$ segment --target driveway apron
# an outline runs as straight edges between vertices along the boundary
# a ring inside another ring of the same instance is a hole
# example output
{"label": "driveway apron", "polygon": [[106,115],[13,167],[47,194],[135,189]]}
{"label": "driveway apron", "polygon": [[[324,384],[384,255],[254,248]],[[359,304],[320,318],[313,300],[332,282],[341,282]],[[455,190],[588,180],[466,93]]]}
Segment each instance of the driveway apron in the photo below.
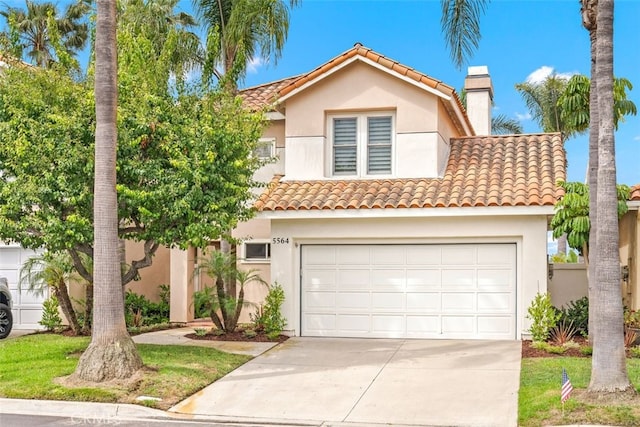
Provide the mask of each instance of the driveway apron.
{"label": "driveway apron", "polygon": [[328,425],[355,424],[367,425],[378,424],[438,426],[517,426],[517,397],[519,385],[521,342],[515,341],[348,339],[324,338],[292,338],[244,365],[172,408],[172,412],[252,421],[324,424]]}

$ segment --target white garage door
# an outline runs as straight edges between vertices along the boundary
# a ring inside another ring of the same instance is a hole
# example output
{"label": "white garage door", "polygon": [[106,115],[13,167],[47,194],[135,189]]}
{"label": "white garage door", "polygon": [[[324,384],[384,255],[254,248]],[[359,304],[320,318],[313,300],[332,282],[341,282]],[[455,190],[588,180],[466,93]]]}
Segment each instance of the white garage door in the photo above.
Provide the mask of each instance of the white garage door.
{"label": "white garage door", "polygon": [[42,302],[46,299],[46,295],[39,295],[28,290],[28,286],[19,287],[18,282],[20,269],[22,265],[29,257],[34,255],[34,252],[26,250],[16,245],[4,245],[0,243],[0,277],[5,277],[7,278],[13,301],[13,308],[12,312],[14,322],[13,329],[40,329],[43,327],[37,323],[41,320],[42,312]]}
{"label": "white garage door", "polygon": [[516,244],[453,244],[449,245],[302,245],[301,333],[305,336],[360,337],[516,339]]}

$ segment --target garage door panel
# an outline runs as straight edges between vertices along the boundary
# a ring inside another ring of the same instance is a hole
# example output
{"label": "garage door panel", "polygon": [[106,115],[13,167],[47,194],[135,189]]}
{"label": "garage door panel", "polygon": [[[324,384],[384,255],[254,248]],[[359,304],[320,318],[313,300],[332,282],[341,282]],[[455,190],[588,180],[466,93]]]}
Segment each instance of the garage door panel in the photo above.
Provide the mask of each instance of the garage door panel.
{"label": "garage door panel", "polygon": [[373,269],[371,273],[371,283],[374,291],[385,289],[401,291],[405,289],[406,285],[406,275],[405,270],[399,269]]}
{"label": "garage door panel", "polygon": [[437,269],[409,269],[406,271],[407,285],[407,290],[415,290],[423,288],[440,288],[442,280],[441,270]]}
{"label": "garage door panel", "polygon": [[424,293],[410,292],[412,293],[407,293],[406,306],[408,310],[420,310],[428,312],[434,312],[441,311],[441,293]]}
{"label": "garage door panel", "polygon": [[370,252],[361,250],[356,246],[339,246],[337,250],[337,258],[336,263],[340,265],[356,266],[358,265],[365,266],[369,266],[371,262]]}
{"label": "garage door panel", "polygon": [[328,331],[330,332],[336,329],[336,314],[317,314],[308,314],[304,316],[305,323],[310,331],[315,331],[316,333],[319,331]]}
{"label": "garage door panel", "polygon": [[509,316],[479,316],[478,319],[478,332],[482,334],[493,335],[499,335],[508,334],[512,333],[513,329],[513,323]]}
{"label": "garage door panel", "polygon": [[442,334],[456,334],[475,335],[476,331],[475,325],[476,321],[475,317],[471,316],[454,316],[449,315],[445,316],[442,316]]}
{"label": "garage door panel", "polygon": [[[301,329],[302,335],[319,336],[417,338],[457,338],[514,339],[516,326],[516,244],[468,244],[400,245],[327,245],[324,251],[309,251],[315,245],[303,245],[301,265],[303,279]],[[316,259],[323,256],[328,260]],[[310,263],[309,254],[314,258]]]}
{"label": "garage door panel", "polygon": [[407,247],[406,255],[407,265],[434,265],[438,266],[442,264],[442,247],[434,245],[429,246],[425,245],[415,245]]}
{"label": "garage door panel", "polygon": [[476,245],[442,245],[442,265],[464,265],[475,264],[476,258]]}
{"label": "garage door panel", "polygon": [[405,298],[406,298],[404,293],[397,293],[384,292],[380,293],[376,293],[372,294],[372,310],[389,310],[404,311],[405,307]]}
{"label": "garage door panel", "polygon": [[[10,285],[11,287],[11,284],[17,284],[19,280],[19,270],[17,269],[10,270],[8,269],[0,269],[0,277],[5,277]],[[3,252],[0,252],[1,256]],[[17,289],[17,287],[14,288]]]}
{"label": "garage door panel", "polygon": [[440,331],[440,316],[410,315],[406,317],[407,334],[415,337],[419,337],[439,335]]}
{"label": "garage door panel", "polygon": [[475,303],[476,299],[474,293],[448,293],[444,292],[442,295],[442,310],[446,312],[449,311],[467,312],[471,311],[475,311]]}
{"label": "garage door panel", "polygon": [[371,294],[368,292],[342,292],[337,294],[336,299],[336,307],[339,309],[348,309],[365,310],[368,312],[371,308]]}
{"label": "garage door panel", "polygon": [[512,285],[512,271],[505,269],[478,269],[477,274],[478,280],[477,278],[478,287],[481,288],[491,287],[496,288],[510,288]]}
{"label": "garage door panel", "polygon": [[359,289],[368,290],[371,285],[371,271],[368,269],[340,269],[337,275],[341,290],[346,290]]}
{"label": "garage door panel", "polygon": [[329,290],[327,289],[335,290],[337,281],[336,278],[336,270],[328,270],[308,269],[304,276],[304,287],[310,291],[317,290]]}
{"label": "garage door panel", "polygon": [[483,293],[477,295],[478,312],[509,312],[513,309],[511,302],[511,295],[507,293]]}
{"label": "garage door panel", "polygon": [[490,244],[482,246],[482,250],[479,250],[477,256],[477,265],[511,265],[513,256],[512,246],[508,245]]}
{"label": "garage door panel", "polygon": [[442,287],[468,288],[476,287],[476,271],[472,269],[447,269],[442,271]]}
{"label": "garage door panel", "polygon": [[307,265],[336,265],[336,249],[332,247],[326,246],[308,246],[306,248],[305,261]]}
{"label": "garage door panel", "polygon": [[359,315],[355,314],[348,315],[336,315],[336,329],[341,332],[364,333],[369,333],[371,326],[371,320],[369,314],[363,314]]}
{"label": "garage door panel", "polygon": [[379,246],[371,248],[372,260],[372,265],[384,265],[388,266],[397,265],[405,265],[406,261],[405,255],[405,251],[399,251],[393,246]]}
{"label": "garage door panel", "polygon": [[332,292],[312,292],[307,292],[307,296],[304,308],[309,310],[326,309],[333,309],[336,305],[336,294]]}
{"label": "garage door panel", "polygon": [[24,249],[18,246],[8,245],[4,245],[0,243],[0,277],[6,277],[13,302],[12,313],[14,321],[13,326],[14,329],[40,329],[43,327],[37,323],[42,319],[42,303],[47,298],[48,290],[44,292],[29,291],[29,284],[25,284],[20,287],[18,283],[20,270],[25,262],[31,257],[35,255],[35,251]]}

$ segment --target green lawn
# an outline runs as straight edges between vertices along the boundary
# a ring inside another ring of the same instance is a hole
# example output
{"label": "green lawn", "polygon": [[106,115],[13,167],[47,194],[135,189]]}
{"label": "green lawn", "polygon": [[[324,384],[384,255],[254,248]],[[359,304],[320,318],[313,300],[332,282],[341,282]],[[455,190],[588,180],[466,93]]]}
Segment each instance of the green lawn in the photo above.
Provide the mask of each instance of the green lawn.
{"label": "green lawn", "polygon": [[142,344],[137,346],[147,369],[137,383],[125,387],[114,384],[103,388],[87,387],[67,388],[57,384],[55,378],[69,375],[74,371],[79,356],[89,343],[88,337],[67,337],[51,334],[35,334],[21,337],[0,342],[0,397],[30,399],[74,400],[83,401],[134,403],[138,395],[158,397],[163,400],[149,406],[165,409],[208,385],[249,360],[249,356],[236,355],[225,353],[209,348],[189,346],[167,346]]}
{"label": "green lawn", "polygon": [[[587,387],[590,379],[591,365],[591,358],[586,358],[559,357],[557,358],[523,358],[522,363],[519,397],[519,426],[559,425],[568,424],[601,424],[621,426],[640,426],[640,401],[636,400],[633,405],[629,404],[612,405],[585,403],[580,397],[582,393]],[[563,417],[560,399],[561,375],[563,366],[566,369],[574,389],[572,396],[565,404],[565,412]],[[628,359],[627,363],[629,376],[636,384],[640,374],[640,359]]]}

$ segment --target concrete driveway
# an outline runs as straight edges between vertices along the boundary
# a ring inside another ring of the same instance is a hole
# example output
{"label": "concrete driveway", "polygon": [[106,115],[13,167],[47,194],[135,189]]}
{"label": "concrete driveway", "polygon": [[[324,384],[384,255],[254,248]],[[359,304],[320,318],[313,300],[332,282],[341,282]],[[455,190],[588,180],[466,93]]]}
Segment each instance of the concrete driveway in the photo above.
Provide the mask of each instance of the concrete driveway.
{"label": "concrete driveway", "polygon": [[516,341],[488,341],[292,338],[244,365],[172,408],[171,412],[212,416],[228,420],[320,425],[378,424],[440,426],[516,426],[521,343]]}

